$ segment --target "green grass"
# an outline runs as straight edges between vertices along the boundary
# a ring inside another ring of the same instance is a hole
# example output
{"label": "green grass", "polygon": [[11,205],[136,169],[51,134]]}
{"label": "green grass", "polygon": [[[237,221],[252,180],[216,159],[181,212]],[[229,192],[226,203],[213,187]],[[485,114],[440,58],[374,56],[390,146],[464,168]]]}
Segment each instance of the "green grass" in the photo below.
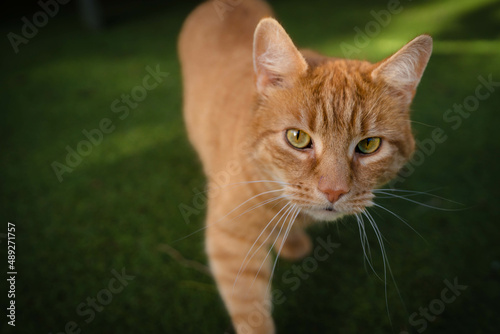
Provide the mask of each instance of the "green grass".
{"label": "green grass", "polygon": [[[160,249],[162,244],[170,244],[187,258],[206,264],[202,232],[176,243],[172,243],[203,226],[203,212],[185,222],[178,208],[181,203],[191,205],[196,188],[202,189],[205,182],[198,159],[188,143],[182,121],[180,72],[176,52],[176,38],[183,20],[194,5],[188,4],[144,10],[138,18],[124,20],[97,34],[82,30],[72,12],[60,13],[15,55],[5,38],[1,52],[1,130],[0,233],[6,233],[8,221],[16,224],[16,298],[17,314],[15,330],[8,325],[2,312],[1,333],[63,333],[67,323],[74,320],[84,333],[222,333],[231,326],[212,279],[182,265]],[[422,235],[425,241],[396,218],[380,210],[372,211],[385,237],[387,252],[407,313],[390,279],[387,298],[393,327],[388,317],[383,283],[365,268],[355,220],[314,227],[310,232],[313,237],[329,238],[342,245],[294,290],[285,278],[293,264],[280,260],[273,284],[286,300],[275,307],[274,316],[280,333],[383,333],[416,332],[423,327],[410,325],[408,316],[441,296],[445,279],[469,286],[434,320],[428,322],[425,333],[497,333],[500,293],[500,250],[498,243],[499,156],[497,152],[500,96],[500,86],[455,130],[442,118],[445,111],[475,93],[479,75],[500,82],[500,6],[495,1],[402,1],[403,9],[355,56],[377,62],[420,33],[432,34],[436,46],[412,107],[415,133],[419,141],[429,137],[434,127],[442,128],[448,138],[398,187],[418,191],[429,191],[465,205],[461,206],[430,196],[414,197],[423,203],[444,208],[465,208],[460,211],[440,211],[393,198],[378,201],[400,215]],[[356,26],[362,30],[373,18],[369,11],[386,9],[386,2],[345,2],[334,6],[328,1],[309,2],[292,0],[273,3],[278,16],[297,44],[342,57],[341,42],[354,44]],[[102,118],[110,118],[116,128],[60,182],[51,167],[52,161],[65,162],[67,144],[74,149],[85,138],[81,131],[97,128]],[[123,121],[109,108],[113,101],[142,83],[147,67],[157,66],[169,74]],[[89,324],[76,310],[79,305],[108,287],[114,269],[135,276]],[[372,233],[371,249],[378,274],[383,272],[380,251]],[[21,21],[13,21],[12,25],[2,27],[2,35],[20,30]],[[2,285],[0,305],[7,307],[6,286]],[[1,259],[6,259],[6,239],[1,239]]]}

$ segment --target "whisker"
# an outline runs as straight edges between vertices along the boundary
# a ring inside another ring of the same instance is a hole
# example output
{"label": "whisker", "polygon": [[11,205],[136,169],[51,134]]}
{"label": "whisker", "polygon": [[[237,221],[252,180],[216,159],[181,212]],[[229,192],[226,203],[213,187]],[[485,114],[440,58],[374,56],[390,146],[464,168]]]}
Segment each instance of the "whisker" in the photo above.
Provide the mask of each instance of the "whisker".
{"label": "whisker", "polygon": [[[372,264],[372,259],[370,246],[369,242],[364,225],[363,217],[358,214],[355,215],[355,216],[357,220],[360,238],[364,256],[365,271],[366,269],[366,263],[367,261],[372,271],[376,276],[378,278],[382,281],[383,281],[377,273],[374,268]],[[367,247],[368,251],[367,253],[366,249]]]}
{"label": "whisker", "polygon": [[444,211],[461,211],[464,209],[449,209],[441,208],[433,206],[423,203],[410,199],[409,198],[394,194],[392,194],[382,191],[380,191],[376,193],[380,193],[389,196],[402,199],[413,203],[421,205],[428,208]]}
{"label": "whisker", "polygon": [[257,197],[270,193],[283,191],[284,189],[283,187],[282,189],[272,190],[264,192],[254,196],[247,200],[242,203],[228,213],[217,221],[218,222],[222,220],[239,208],[243,205]]}
{"label": "whisker", "polygon": [[308,206],[313,207],[317,206],[317,201],[310,200],[306,199],[302,199],[298,198],[290,197],[290,199],[297,203],[301,203],[299,204],[303,206]]}
{"label": "whisker", "polygon": [[413,231],[423,240],[427,243],[427,240],[415,229],[401,217],[392,211],[386,208],[381,205],[374,203],[373,205],[376,207],[380,208],[388,212],[400,220],[408,227]]}
{"label": "whisker", "polygon": [[367,218],[374,231],[379,244],[382,256],[384,272],[384,289],[385,293],[386,307],[389,319],[392,327],[392,321],[390,315],[389,307],[388,304],[387,281],[387,271],[388,259],[386,254],[384,245],[380,231],[377,227],[376,224],[371,216],[367,211],[363,211],[363,213]]}
{"label": "whisker", "polygon": [[432,128],[437,128],[437,126],[427,124],[422,122],[411,120],[409,121],[412,123],[413,123],[421,125]]}
{"label": "whisker", "polygon": [[[240,275],[246,268],[251,259],[254,257],[257,252],[266,242],[279,224],[283,216],[279,219],[267,237],[255,251],[254,251],[252,256],[247,260],[248,256],[265,231],[274,220],[284,209],[288,207],[291,203],[289,202],[282,207],[273,217],[267,224],[256,239],[250,248],[245,257],[240,267],[234,283],[233,286],[233,291]],[[290,208],[288,208],[283,215],[287,212]]]}
{"label": "whisker", "polygon": [[266,291],[269,290],[270,286],[276,267],[278,259],[281,253],[283,247],[294,223],[301,209],[300,208],[296,208],[294,213],[293,213],[289,222],[286,230],[283,237],[283,240],[277,253],[276,256],[270,276],[267,287],[266,286]]}
{"label": "whisker", "polygon": [[[397,293],[401,302],[406,313],[408,313],[408,311],[401,295],[400,291],[393,274],[387,254],[385,248],[382,238],[382,234],[376,224],[375,221],[369,212],[366,209],[364,212],[365,216],[369,219],[370,223],[372,226],[379,241],[380,246],[385,258],[384,267],[384,274],[385,278],[387,277],[386,268],[386,263],[390,275],[395,287]],[[387,279],[385,283],[386,305],[387,311],[389,316],[389,320],[392,327],[392,321],[390,315],[388,303],[387,288]]]}
{"label": "whisker", "polygon": [[[421,195],[425,195],[439,199],[452,203],[459,205],[463,205],[463,204],[447,198],[443,197],[430,193],[431,192],[437,190],[441,189],[440,188],[432,189],[428,191],[415,191],[400,189],[385,189],[379,188],[381,189],[377,189],[373,190],[373,193],[380,193],[383,191],[389,191],[395,192],[406,193],[409,195],[400,195],[405,197],[412,196]],[[394,194],[390,194],[392,198]]]}
{"label": "whisker", "polygon": [[[284,189],[279,189],[275,190],[267,191],[254,196],[247,200],[242,203],[218,220],[214,222],[211,224],[207,224],[203,227],[181,238],[172,241],[172,243],[175,243],[183,240],[197,233],[202,231],[208,227],[212,225],[214,225],[218,223],[245,204],[259,196],[270,193],[282,191],[285,189],[283,188]],[[264,201],[266,203],[260,203],[259,205],[255,206],[236,217],[231,220],[233,220],[237,218],[246,213],[247,213],[260,206],[267,204],[273,200],[273,199],[268,200]],[[274,198],[275,201],[276,200],[280,198],[284,198],[286,196],[279,196]]]}
{"label": "whisker", "polygon": [[364,262],[365,271],[367,271],[366,265],[366,261],[367,262],[370,264],[371,257],[371,253],[369,258],[367,252],[365,248],[365,245],[366,241],[365,236],[362,231],[360,219],[358,215],[357,214],[355,215],[357,222],[360,240],[364,256],[363,258]]}
{"label": "whisker", "polygon": [[285,215],[287,215],[285,219],[284,219],[279,231],[274,241],[262,262],[254,278],[250,287],[252,287],[254,284],[260,272],[271,252],[279,237],[280,236],[287,219],[290,214],[296,206],[297,205],[293,205],[282,215],[282,219]]}
{"label": "whisker", "polygon": [[280,199],[286,198],[286,196],[282,195],[281,196],[275,197],[264,201],[258,204],[256,204],[242,213],[230,220],[232,221],[242,216],[243,215],[256,209],[267,204],[277,200]]}

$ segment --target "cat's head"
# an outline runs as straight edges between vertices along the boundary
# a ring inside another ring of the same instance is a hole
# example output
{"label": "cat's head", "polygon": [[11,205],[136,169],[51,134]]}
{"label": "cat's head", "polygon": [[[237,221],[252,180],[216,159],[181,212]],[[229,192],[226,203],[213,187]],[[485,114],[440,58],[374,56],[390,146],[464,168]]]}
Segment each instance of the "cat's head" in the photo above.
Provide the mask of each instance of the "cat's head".
{"label": "cat's head", "polygon": [[358,213],[368,206],[372,205],[373,189],[389,181],[408,160],[414,149],[414,139],[410,127],[409,107],[432,50],[432,40],[430,36],[424,35],[415,38],[392,56],[376,64],[354,60],[320,58],[300,53],[282,27],[274,19],[268,18],[261,20],[256,29],[254,39],[254,67],[256,75],[257,103],[252,131],[254,158],[268,178],[285,183],[284,196],[317,220],[333,220],[345,214]]}

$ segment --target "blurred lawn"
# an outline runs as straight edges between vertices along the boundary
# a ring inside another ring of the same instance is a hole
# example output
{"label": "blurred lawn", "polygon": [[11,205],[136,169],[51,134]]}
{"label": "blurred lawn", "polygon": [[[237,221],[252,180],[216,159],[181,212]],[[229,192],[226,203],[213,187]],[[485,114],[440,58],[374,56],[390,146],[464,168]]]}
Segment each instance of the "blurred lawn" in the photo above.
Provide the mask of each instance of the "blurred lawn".
{"label": "blurred lawn", "polygon": [[[202,227],[204,214],[193,216],[187,225],[177,207],[182,203],[191,205],[194,193],[205,185],[200,165],[186,138],[181,115],[181,87],[175,41],[181,25],[194,3],[146,7],[128,9],[127,18],[96,34],[83,30],[70,9],[58,15],[15,55],[5,37],[1,51],[1,148],[0,233],[6,233],[8,220],[17,225],[17,318],[15,331],[2,320],[1,333],[60,333],[70,321],[76,322],[83,333],[222,333],[230,323],[211,278],[180,264],[160,249],[162,244],[169,243],[189,259],[205,263],[202,232],[176,243],[172,242]],[[428,322],[425,333],[499,333],[500,304],[500,264],[498,200],[500,196],[499,156],[496,147],[500,121],[500,86],[455,130],[443,120],[443,113],[476,92],[479,75],[500,82],[500,3],[488,0],[402,1],[403,10],[391,17],[391,22],[356,56],[374,61],[383,59],[416,35],[429,32],[435,39],[435,49],[413,104],[414,131],[420,140],[428,138],[435,126],[443,129],[448,137],[399,188],[433,193],[465,204],[461,206],[429,196],[411,197],[426,204],[463,211],[441,211],[395,199],[380,199],[379,203],[400,214],[425,238],[425,242],[396,218],[379,210],[371,210],[385,236],[388,256],[406,308],[407,314],[392,282],[388,287],[388,302],[393,326],[387,314],[383,283],[365,269],[355,220],[347,219],[341,223],[312,228],[311,235],[331,238],[342,245],[294,291],[282,278],[292,266],[280,260],[273,285],[284,293],[287,302],[276,306],[274,313],[279,333],[393,333],[422,329],[409,323],[408,316],[441,296],[445,278],[469,287],[434,320]],[[341,42],[354,44],[355,30],[373,19],[369,11],[386,9],[387,1],[311,2],[293,0],[271,2],[283,24],[297,44],[342,57]],[[103,118],[111,119],[116,128],[59,183],[51,167],[53,161],[65,162],[67,144],[74,149],[85,138],[81,131],[95,129]],[[113,101],[143,82],[146,65],[170,73],[123,121],[109,107]],[[95,298],[121,268],[136,277],[88,323],[75,309],[89,297]],[[370,238],[377,272],[382,273],[381,254],[373,234]],[[10,30],[19,33],[21,20],[15,20],[1,29],[4,37]],[[0,304],[3,310],[7,307],[6,286],[2,285]],[[1,259],[6,259],[6,236],[1,235]]]}

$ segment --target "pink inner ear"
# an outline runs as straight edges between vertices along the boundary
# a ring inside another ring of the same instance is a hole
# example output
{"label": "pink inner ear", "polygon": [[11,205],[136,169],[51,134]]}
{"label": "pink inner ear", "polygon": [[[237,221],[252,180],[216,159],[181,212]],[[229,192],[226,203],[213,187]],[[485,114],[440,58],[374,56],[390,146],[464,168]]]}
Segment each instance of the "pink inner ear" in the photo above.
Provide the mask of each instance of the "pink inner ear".
{"label": "pink inner ear", "polygon": [[[295,79],[297,77],[303,72],[296,68],[292,69],[288,68],[293,66],[296,64],[290,64],[284,65],[286,61],[290,61],[287,59],[282,59],[281,62],[282,68],[273,64],[269,65],[264,63],[258,64],[259,68],[256,70],[258,71],[257,78],[257,87],[258,91],[262,93],[266,87],[272,86],[277,87],[285,87],[289,83],[291,84]],[[282,71],[279,73],[275,72],[270,68],[275,68]]]}
{"label": "pink inner ear", "polygon": [[283,77],[278,74],[272,72],[268,72],[266,77],[267,79],[267,84],[269,84],[277,86],[281,86],[282,81],[283,83]]}
{"label": "pink inner ear", "polygon": [[257,74],[257,88],[259,92],[263,92],[267,86],[271,86],[282,87],[289,83],[293,82],[295,78],[307,70],[307,64],[304,59],[282,27],[276,20],[269,18],[261,20],[255,31],[254,38],[254,67]]}
{"label": "pink inner ear", "polygon": [[397,52],[379,65],[372,73],[373,78],[380,77],[387,82],[395,87],[401,88],[413,94],[422,76],[432,51],[432,37],[425,35],[417,37],[408,43]]}
{"label": "pink inner ear", "polygon": [[264,69],[260,69],[259,73],[257,76],[257,83],[256,81],[257,88],[260,93],[262,93],[266,87],[271,86],[282,87],[283,85],[283,77],[278,74],[268,70],[267,71]]}
{"label": "pink inner ear", "polygon": [[269,82],[268,76],[264,75],[261,70],[260,72],[256,77],[256,81],[257,91],[260,93],[262,93],[267,85],[269,85],[270,81]]}

